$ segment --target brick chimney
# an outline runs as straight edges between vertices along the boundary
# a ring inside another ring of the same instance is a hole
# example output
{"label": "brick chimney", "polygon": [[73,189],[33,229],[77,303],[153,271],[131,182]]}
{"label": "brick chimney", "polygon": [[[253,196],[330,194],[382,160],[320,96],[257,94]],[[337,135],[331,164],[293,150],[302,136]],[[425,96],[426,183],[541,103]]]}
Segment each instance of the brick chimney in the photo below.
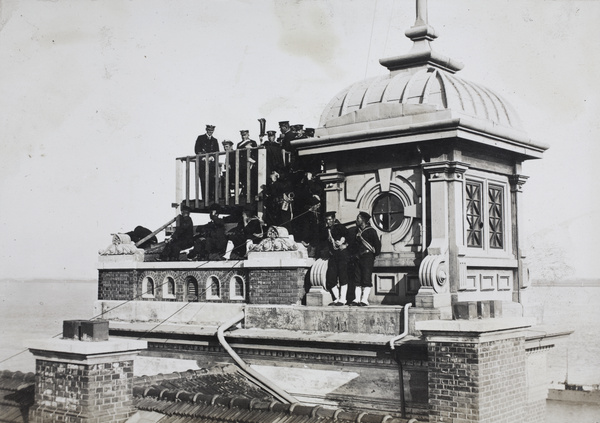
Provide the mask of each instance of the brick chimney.
{"label": "brick chimney", "polygon": [[61,421],[71,423],[84,423],[125,422],[135,411],[132,405],[133,391],[133,369],[134,357],[143,349],[147,348],[146,341],[124,340],[108,340],[108,321],[69,320],[63,322],[63,339],[31,340],[28,346],[36,360],[35,403],[30,409],[29,418],[30,423],[40,423],[52,421]]}

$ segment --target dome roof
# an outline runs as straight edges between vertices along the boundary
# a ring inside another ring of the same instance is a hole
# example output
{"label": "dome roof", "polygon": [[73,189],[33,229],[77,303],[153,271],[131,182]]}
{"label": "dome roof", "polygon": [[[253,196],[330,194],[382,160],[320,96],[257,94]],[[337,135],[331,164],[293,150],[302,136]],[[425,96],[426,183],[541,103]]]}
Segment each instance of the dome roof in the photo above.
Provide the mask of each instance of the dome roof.
{"label": "dome roof", "polygon": [[[450,110],[523,132],[522,123],[511,105],[490,89],[458,77],[447,71],[431,66],[423,66],[419,68],[406,69],[391,72],[387,75],[368,79],[354,84],[337,94],[326,107],[322,113],[319,126],[325,128],[342,124],[340,117],[380,104],[424,105],[428,111]],[[378,116],[387,119],[395,117],[386,112],[386,116]],[[394,110],[403,114],[404,108],[386,109]],[[377,119],[377,113],[370,115]]]}
{"label": "dome roof", "polygon": [[[494,91],[456,76],[456,72],[462,69],[462,64],[432,49],[430,44],[438,35],[428,23],[426,1],[417,0],[416,20],[414,25],[404,33],[414,43],[409,52],[399,56],[380,59],[380,64],[390,70],[388,74],[355,83],[337,94],[323,110],[315,137],[291,141],[302,156],[334,151],[339,148],[356,149],[395,144],[405,144],[430,138],[438,140],[457,137],[514,152],[528,158],[539,158],[548,146],[530,139],[523,127],[522,123],[512,106]],[[374,145],[371,140],[380,140]]]}

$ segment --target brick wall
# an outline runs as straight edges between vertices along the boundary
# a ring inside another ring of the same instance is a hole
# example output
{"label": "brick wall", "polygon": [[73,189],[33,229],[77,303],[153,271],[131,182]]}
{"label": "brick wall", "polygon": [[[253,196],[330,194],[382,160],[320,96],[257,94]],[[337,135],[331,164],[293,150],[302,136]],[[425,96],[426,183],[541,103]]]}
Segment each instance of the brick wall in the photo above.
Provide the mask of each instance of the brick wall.
{"label": "brick wall", "polygon": [[[227,302],[245,302],[248,291],[248,278],[245,271],[241,269],[204,269],[200,270],[180,269],[170,269],[166,270],[99,270],[98,297],[101,300],[170,301],[204,301]],[[243,287],[241,296],[232,295],[231,289],[231,280],[235,275]],[[188,291],[188,281],[194,281],[197,295],[192,298]],[[148,288],[148,280],[151,280],[154,289],[151,293]],[[169,293],[168,284],[173,284],[172,288]],[[216,284],[219,288],[212,288],[211,284]]]}
{"label": "brick wall", "polygon": [[133,360],[118,361],[94,364],[74,364],[36,359],[36,381],[35,404],[30,410],[30,421],[38,423],[54,421],[61,421],[71,423],[80,423],[125,422],[135,411],[132,406],[133,384]]}
{"label": "brick wall", "polygon": [[279,304],[288,305],[300,303],[304,300],[304,296],[307,291],[305,287],[305,280],[308,269],[299,267],[300,268],[281,268],[263,269],[259,268],[249,270],[249,277],[250,284],[249,295],[249,303],[254,304]]}
{"label": "brick wall", "polygon": [[[249,268],[236,268],[168,269],[129,270],[117,269],[99,269],[98,300],[172,301],[181,302],[190,301],[204,301],[263,304],[279,304],[288,305],[302,302],[310,283],[304,281],[311,266],[285,267],[264,266]],[[197,287],[195,296],[190,296],[188,290],[188,281],[193,281]],[[152,292],[148,289],[150,279],[154,288]],[[238,286],[238,292],[232,292],[232,286]],[[170,282],[174,287],[168,292],[167,287]],[[218,289],[211,288],[211,284],[218,284]]]}
{"label": "brick wall", "polygon": [[429,368],[428,384],[429,388],[430,422],[442,422],[465,423],[470,422],[509,423],[524,422],[526,386],[526,360],[523,336],[514,338],[502,339],[486,342],[473,341],[461,342],[460,338],[446,342],[428,342]]}
{"label": "brick wall", "polygon": [[135,282],[137,278],[137,270],[109,270],[111,271],[99,270],[98,291],[98,299],[113,300],[128,300],[134,298],[135,286]]}

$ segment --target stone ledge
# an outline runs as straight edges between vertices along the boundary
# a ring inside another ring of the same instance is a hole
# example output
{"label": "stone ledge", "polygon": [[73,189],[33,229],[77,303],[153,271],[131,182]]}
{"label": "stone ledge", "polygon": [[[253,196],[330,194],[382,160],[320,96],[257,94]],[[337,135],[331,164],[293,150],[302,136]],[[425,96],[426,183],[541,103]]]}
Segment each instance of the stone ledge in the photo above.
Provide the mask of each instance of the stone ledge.
{"label": "stone ledge", "polygon": [[136,352],[147,348],[147,342],[135,340],[111,340],[95,342],[86,342],[77,340],[61,339],[48,339],[44,340],[36,339],[25,341],[25,345],[31,350],[73,354],[89,356],[112,354],[119,354],[131,352]]}
{"label": "stone ledge", "polygon": [[494,332],[498,332],[529,328],[535,324],[535,320],[528,318],[493,318],[491,319],[465,320],[434,320],[420,321],[415,323],[416,330],[424,332],[441,332],[461,334],[470,334],[474,335]]}

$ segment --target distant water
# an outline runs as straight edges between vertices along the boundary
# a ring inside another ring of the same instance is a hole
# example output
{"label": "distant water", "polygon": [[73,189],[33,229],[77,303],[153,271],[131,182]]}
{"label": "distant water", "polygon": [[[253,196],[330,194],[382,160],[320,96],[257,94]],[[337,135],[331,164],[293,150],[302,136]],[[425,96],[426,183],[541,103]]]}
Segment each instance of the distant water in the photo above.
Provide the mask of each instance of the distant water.
{"label": "distant water", "polygon": [[[34,360],[29,351],[3,362],[6,358],[25,349],[24,343],[27,339],[59,337],[62,330],[62,321],[69,319],[88,319],[93,317],[93,305],[97,295],[96,282],[18,281],[1,281],[0,286],[0,364],[0,369],[19,370],[25,372],[34,371]],[[587,385],[596,385],[600,383],[600,286],[532,286],[532,300],[543,305],[543,321],[544,325],[567,327],[576,331],[566,339],[557,341],[557,346],[548,354],[549,383],[557,384],[567,381],[572,384]]]}
{"label": "distant water", "polygon": [[543,305],[543,324],[549,326],[564,327],[575,331],[568,338],[557,341],[556,346],[548,353],[548,372],[549,382],[553,384],[560,384],[566,381],[570,384],[593,386],[600,384],[600,284],[583,283],[579,286],[532,286],[532,300]]}
{"label": "distant water", "polygon": [[84,282],[40,281],[0,281],[0,370],[6,369],[16,371],[31,372],[35,371],[35,362],[32,354],[28,352],[22,353],[6,361],[3,360],[26,349],[26,339],[48,339],[62,334],[62,321],[72,319],[88,319],[93,317],[93,304],[97,297],[97,282],[93,281]]}

